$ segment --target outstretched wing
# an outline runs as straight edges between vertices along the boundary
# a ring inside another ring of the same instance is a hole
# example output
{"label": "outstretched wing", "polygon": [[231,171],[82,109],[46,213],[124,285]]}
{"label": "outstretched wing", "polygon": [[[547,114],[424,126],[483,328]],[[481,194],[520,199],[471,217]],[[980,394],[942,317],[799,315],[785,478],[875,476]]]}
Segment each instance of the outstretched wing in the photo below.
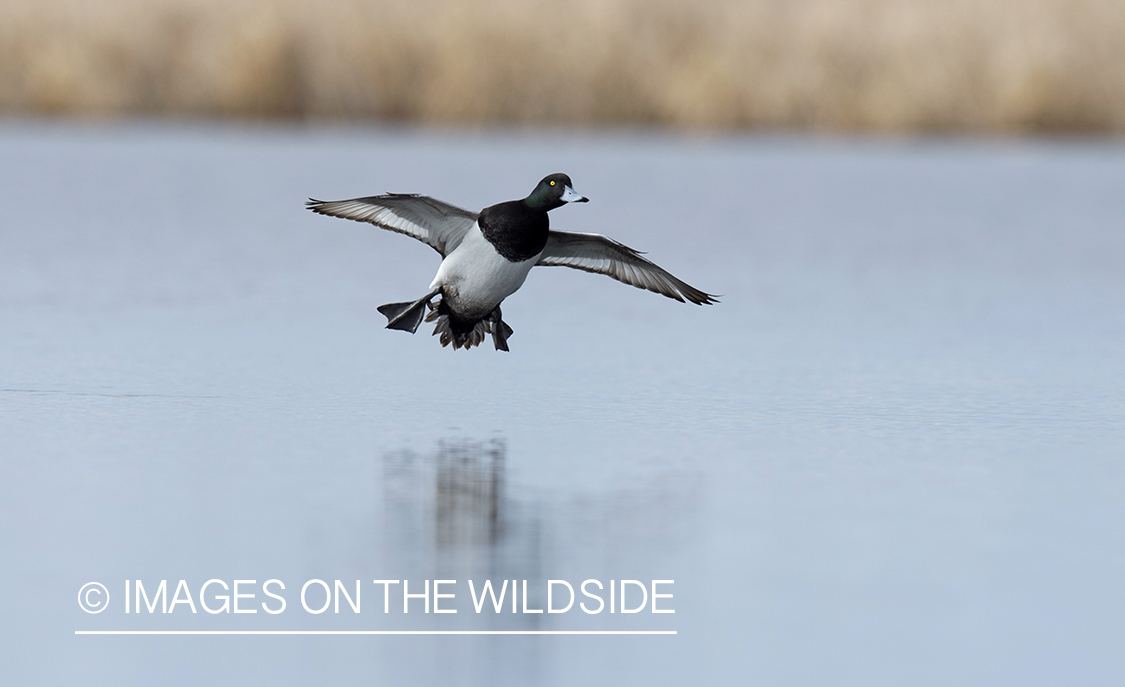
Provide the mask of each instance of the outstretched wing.
{"label": "outstretched wing", "polygon": [[320,214],[371,223],[379,227],[413,237],[431,246],[444,257],[457,247],[465,235],[476,223],[479,214],[471,212],[424,195],[408,194],[388,194],[384,195],[337,201],[322,201],[311,199],[306,204],[308,209]]}
{"label": "outstretched wing", "polygon": [[546,245],[537,265],[548,266],[565,266],[606,275],[625,283],[661,294],[681,302],[685,300],[702,305],[718,302],[717,297],[692,287],[646,259],[637,251],[602,235],[551,231]]}

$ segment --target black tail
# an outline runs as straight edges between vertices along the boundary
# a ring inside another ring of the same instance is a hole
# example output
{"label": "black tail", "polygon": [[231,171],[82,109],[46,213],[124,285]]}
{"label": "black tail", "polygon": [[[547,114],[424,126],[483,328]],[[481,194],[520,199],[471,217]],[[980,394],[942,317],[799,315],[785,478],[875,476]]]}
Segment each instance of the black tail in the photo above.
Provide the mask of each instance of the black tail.
{"label": "black tail", "polygon": [[454,349],[463,348],[467,349],[481,344],[485,339],[485,334],[492,334],[495,350],[508,351],[507,339],[513,334],[512,328],[502,321],[500,307],[496,307],[489,315],[482,319],[463,319],[450,310],[443,300],[435,306],[431,305],[431,311],[426,317],[426,322],[436,322],[433,334],[438,336],[443,347],[452,343]]}
{"label": "black tail", "polygon": [[386,304],[378,307],[379,312],[385,315],[389,321],[385,328],[407,331],[414,334],[424,318],[426,306],[434,296],[440,293],[440,288],[413,302]]}

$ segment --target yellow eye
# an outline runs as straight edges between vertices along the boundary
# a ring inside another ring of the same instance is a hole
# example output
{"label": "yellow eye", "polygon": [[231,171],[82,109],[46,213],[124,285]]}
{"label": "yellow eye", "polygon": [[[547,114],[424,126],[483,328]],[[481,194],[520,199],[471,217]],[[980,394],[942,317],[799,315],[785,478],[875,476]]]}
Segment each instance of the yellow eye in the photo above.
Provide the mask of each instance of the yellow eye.
{"label": "yellow eye", "polygon": [[557,185],[556,184],[556,182],[554,181],[550,181],[550,185],[553,186]]}

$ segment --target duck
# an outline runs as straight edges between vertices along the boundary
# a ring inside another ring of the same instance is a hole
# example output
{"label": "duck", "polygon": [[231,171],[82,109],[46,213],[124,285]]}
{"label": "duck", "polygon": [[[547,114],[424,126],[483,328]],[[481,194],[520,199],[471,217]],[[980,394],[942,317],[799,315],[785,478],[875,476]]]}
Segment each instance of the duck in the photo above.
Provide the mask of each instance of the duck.
{"label": "duck", "polygon": [[526,198],[495,204],[475,213],[425,195],[397,193],[335,201],[307,200],[306,208],[318,214],[362,222],[415,238],[436,250],[443,258],[426,294],[413,301],[382,305],[377,308],[387,319],[386,328],[415,333],[423,321],[436,323],[433,333],[443,346],[470,349],[491,336],[496,351],[508,351],[513,330],[502,318],[501,303],[523,285],[531,269],[537,266],[563,266],[607,276],[624,283],[680,301],[706,306],[718,302],[718,297],[694,288],[645,258],[641,252],[600,234],[564,232],[550,229],[548,213],[569,203],[585,203],[589,200],[575,191],[569,175],[557,173],[544,177]]}

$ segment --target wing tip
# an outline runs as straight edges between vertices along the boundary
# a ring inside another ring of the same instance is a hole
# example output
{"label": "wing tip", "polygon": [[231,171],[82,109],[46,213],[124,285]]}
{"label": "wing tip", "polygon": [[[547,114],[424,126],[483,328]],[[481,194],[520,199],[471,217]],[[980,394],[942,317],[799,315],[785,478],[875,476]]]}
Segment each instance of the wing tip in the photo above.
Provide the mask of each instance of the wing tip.
{"label": "wing tip", "polygon": [[681,302],[689,302],[696,305],[710,305],[720,303],[719,299],[722,295],[711,294],[693,289],[689,291],[687,290],[679,289],[675,296],[670,296]]}

